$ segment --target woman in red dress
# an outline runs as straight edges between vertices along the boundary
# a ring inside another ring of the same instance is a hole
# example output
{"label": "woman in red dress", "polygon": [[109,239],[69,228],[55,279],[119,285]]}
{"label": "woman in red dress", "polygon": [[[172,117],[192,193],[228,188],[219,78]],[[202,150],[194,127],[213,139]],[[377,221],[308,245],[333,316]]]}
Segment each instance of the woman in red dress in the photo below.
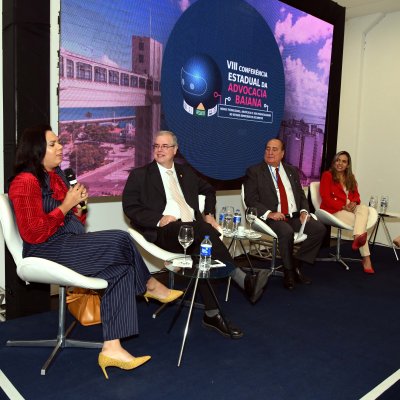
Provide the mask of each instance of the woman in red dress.
{"label": "woman in red dress", "polygon": [[349,153],[345,151],[341,151],[335,155],[329,171],[325,171],[322,175],[320,185],[320,194],[322,200],[320,208],[329,212],[346,224],[353,226],[353,238],[352,249],[360,251],[362,258],[362,264],[365,272],[372,275],[374,272],[371,262],[366,229],[369,211],[367,206],[361,203],[356,180],[352,171],[351,158]]}

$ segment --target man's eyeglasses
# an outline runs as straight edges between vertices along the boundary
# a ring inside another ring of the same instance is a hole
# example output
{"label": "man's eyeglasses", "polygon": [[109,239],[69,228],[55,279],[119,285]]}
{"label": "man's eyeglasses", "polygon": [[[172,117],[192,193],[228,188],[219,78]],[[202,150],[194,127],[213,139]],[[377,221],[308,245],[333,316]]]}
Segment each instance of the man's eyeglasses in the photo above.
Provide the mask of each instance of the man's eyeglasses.
{"label": "man's eyeglasses", "polygon": [[169,145],[165,144],[161,145],[157,144],[153,144],[152,146],[154,150],[163,149],[161,150],[166,150],[172,147],[175,147],[175,145]]}

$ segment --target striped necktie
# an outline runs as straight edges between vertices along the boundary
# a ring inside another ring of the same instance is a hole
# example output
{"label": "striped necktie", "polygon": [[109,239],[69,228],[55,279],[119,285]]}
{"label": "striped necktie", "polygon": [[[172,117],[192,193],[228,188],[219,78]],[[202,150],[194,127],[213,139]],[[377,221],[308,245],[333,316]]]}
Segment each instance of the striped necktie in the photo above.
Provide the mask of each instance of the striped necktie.
{"label": "striped necktie", "polygon": [[181,221],[184,222],[189,222],[193,221],[192,214],[190,209],[183,196],[179,190],[177,182],[173,174],[173,170],[167,170],[166,173],[168,174],[169,180],[169,185],[172,197],[174,201],[178,204],[180,211],[181,217]]}

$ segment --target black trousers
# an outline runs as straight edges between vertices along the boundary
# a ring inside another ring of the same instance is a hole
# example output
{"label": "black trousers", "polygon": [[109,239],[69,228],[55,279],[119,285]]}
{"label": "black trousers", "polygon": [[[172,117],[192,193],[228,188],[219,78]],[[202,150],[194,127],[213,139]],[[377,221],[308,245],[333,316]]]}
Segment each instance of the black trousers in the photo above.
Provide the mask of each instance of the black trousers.
{"label": "black trousers", "polygon": [[[265,222],[274,230],[278,237],[278,244],[281,257],[283,262],[284,268],[293,269],[293,251],[294,233],[299,231],[301,226],[300,217],[290,218],[286,221],[276,221],[268,218]],[[305,226],[304,233],[307,234],[307,239],[300,244],[300,247],[296,255],[298,260],[313,264],[321,246],[323,240],[325,236],[326,230],[325,226],[320,222],[311,217],[310,217]]]}
{"label": "black trousers", "polygon": [[[202,220],[201,221],[183,222],[179,220],[170,223],[163,227],[157,228],[157,237],[155,244],[164,249],[173,252],[179,253],[183,251],[183,249],[178,240],[179,229],[183,225],[189,225],[193,226],[194,234],[194,241],[187,249],[187,254],[192,255],[198,255],[200,251],[200,245],[203,240],[205,235],[209,235],[212,243],[212,256],[224,262],[234,263],[234,262],[224,243],[219,238],[220,233],[208,223]],[[199,289],[205,306],[205,310],[217,309],[217,306],[212,296],[206,283],[199,281]]]}

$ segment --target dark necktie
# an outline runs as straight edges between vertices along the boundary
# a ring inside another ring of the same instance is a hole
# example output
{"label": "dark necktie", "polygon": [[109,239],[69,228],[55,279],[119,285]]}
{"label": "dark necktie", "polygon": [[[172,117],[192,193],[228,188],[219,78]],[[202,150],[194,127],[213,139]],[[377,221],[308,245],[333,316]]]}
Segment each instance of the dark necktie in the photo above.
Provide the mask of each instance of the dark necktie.
{"label": "dark necktie", "polygon": [[276,173],[277,183],[279,191],[280,196],[281,212],[282,213],[286,215],[289,213],[287,195],[285,189],[280,176],[279,173],[279,168],[276,168]]}

